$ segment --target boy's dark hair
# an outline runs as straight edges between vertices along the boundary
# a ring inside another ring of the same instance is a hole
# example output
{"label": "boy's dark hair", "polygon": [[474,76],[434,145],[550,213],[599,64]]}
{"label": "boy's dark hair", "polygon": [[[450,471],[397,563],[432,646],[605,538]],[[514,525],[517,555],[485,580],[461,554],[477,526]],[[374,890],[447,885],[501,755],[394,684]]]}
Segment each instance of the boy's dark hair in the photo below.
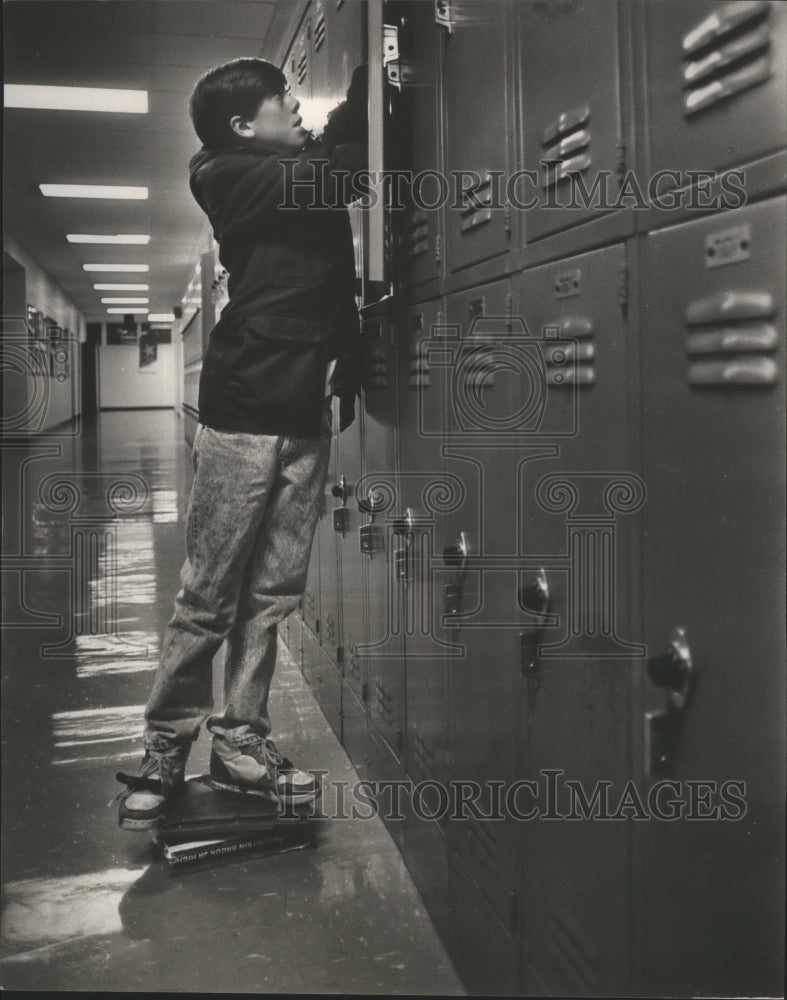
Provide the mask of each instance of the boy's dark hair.
{"label": "boy's dark hair", "polygon": [[284,73],[272,64],[259,58],[239,58],[213,68],[200,78],[191,95],[189,108],[195,131],[206,148],[222,148],[242,141],[229,125],[231,118],[237,115],[254,119],[262,102],[268,98],[285,94],[287,83]]}

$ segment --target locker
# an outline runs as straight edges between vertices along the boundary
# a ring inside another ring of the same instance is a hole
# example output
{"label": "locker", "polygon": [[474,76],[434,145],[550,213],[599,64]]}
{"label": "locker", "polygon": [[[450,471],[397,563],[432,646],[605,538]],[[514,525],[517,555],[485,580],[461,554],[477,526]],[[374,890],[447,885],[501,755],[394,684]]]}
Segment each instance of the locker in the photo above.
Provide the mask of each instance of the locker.
{"label": "locker", "polygon": [[342,743],[349,758],[357,770],[365,772],[368,761],[367,756],[367,716],[365,704],[357,698],[352,689],[346,682],[346,678],[342,679]]}
{"label": "locker", "polygon": [[329,658],[310,631],[305,630],[303,637],[303,672],[322,711],[338,738],[341,738],[341,678],[336,666]]}
{"label": "locker", "polygon": [[[483,790],[474,807],[484,816],[496,812],[493,782],[508,786],[517,776],[517,745],[522,713],[519,644],[517,525],[511,509],[517,485],[516,470],[526,445],[507,423],[518,373],[509,369],[509,349],[517,338],[511,329],[510,288],[507,279],[450,296],[446,304],[447,329],[459,331],[453,350],[446,442],[446,467],[464,482],[465,500],[447,514],[448,544],[445,579],[442,610],[452,624],[450,635],[457,648],[448,665],[448,689],[450,693],[450,732],[449,775],[457,790],[462,782],[475,782]],[[516,821],[478,818],[468,806],[448,826],[449,841],[512,936],[516,934],[521,902],[521,827]]]}
{"label": "locker", "polygon": [[518,991],[518,962],[515,945],[505,927],[500,922],[460,859],[452,854],[450,864],[449,887],[449,926],[448,937],[451,956],[469,995],[516,995]]}
{"label": "locker", "polygon": [[403,736],[403,665],[402,632],[398,617],[400,612],[399,583],[396,578],[396,552],[400,544],[399,537],[393,533],[393,524],[397,513],[396,438],[397,388],[396,347],[391,320],[387,316],[365,320],[364,325],[368,354],[364,385],[363,439],[363,477],[357,489],[357,502],[363,507],[358,547],[364,546],[366,645],[357,652],[356,661],[359,671],[367,671],[360,695],[368,703],[369,719],[387,741],[397,760],[401,756]]}
{"label": "locker", "polygon": [[756,2],[714,2],[710,0],[689,3],[671,2],[645,4],[647,47],[646,86],[650,127],[649,142],[650,174],[665,170],[719,170],[742,165],[784,147],[786,137],[785,107],[787,48],[787,9],[783,3]]}
{"label": "locker", "polygon": [[306,582],[302,602],[302,614],[303,622],[307,629],[311,631],[313,635],[319,637],[320,624],[320,552],[319,535],[322,528],[321,519],[317,521]]}
{"label": "locker", "polygon": [[[537,784],[541,808],[559,815],[576,814],[575,821],[540,818],[524,824],[525,892],[530,916],[523,943],[523,963],[529,977],[556,995],[619,995],[630,989],[630,914],[627,887],[631,857],[629,824],[591,817],[586,820],[564,782],[577,782],[590,802],[598,783],[611,783],[610,799],[621,795],[630,773],[630,714],[632,665],[644,650],[629,633],[631,615],[629,562],[631,521],[622,511],[643,501],[643,489],[630,464],[630,387],[634,374],[629,359],[629,338],[621,277],[626,258],[624,246],[617,245],[524,272],[514,278],[518,307],[544,352],[546,392],[541,441],[554,445],[554,454],[534,457],[522,466],[518,513],[526,568],[522,576],[521,606],[547,612],[540,625],[531,624],[522,631],[520,670],[526,693],[523,732],[523,773]],[[547,808],[547,782],[554,780],[556,810]],[[529,809],[532,800],[526,794],[520,808]]]}
{"label": "locker", "polygon": [[[528,199],[538,199],[537,207],[525,211],[524,237],[528,243],[565,228],[576,226],[601,213],[599,208],[571,207],[568,211],[543,206],[572,204],[572,185],[583,182],[588,192],[606,172],[607,202],[614,202],[620,187],[620,173],[626,168],[621,132],[619,65],[620,28],[617,0],[584,0],[569,4],[552,0],[532,0],[517,4],[521,72],[524,169],[532,172],[511,193],[524,205]],[[588,40],[592,40],[593,58],[588,58]]]}
{"label": "locker", "polygon": [[337,447],[336,480],[332,485],[332,529],[339,556],[340,580],[340,617],[341,621],[340,646],[336,661],[342,666],[344,685],[351,687],[357,699],[362,699],[365,681],[365,663],[358,653],[358,647],[366,642],[364,610],[364,578],[367,558],[361,549],[361,525],[364,515],[358,503],[358,487],[362,477],[361,457],[362,453],[361,415],[357,413],[354,423],[338,436]]}
{"label": "locker", "polygon": [[286,58],[283,69],[293,95],[299,100],[309,99],[312,95],[311,50],[310,38],[311,26],[310,17],[306,16],[295,38]]}
{"label": "locker", "polygon": [[310,30],[309,34],[312,89],[311,95],[313,99],[329,100],[331,88],[330,41],[329,13],[331,4],[330,0],[311,0],[310,13]]}
{"label": "locker", "polygon": [[445,119],[445,167],[449,178],[456,177],[448,186],[457,188],[456,195],[451,190],[447,218],[447,247],[448,269],[453,272],[506,251],[510,245],[510,224],[503,206],[500,184],[509,168],[508,138],[511,134],[511,58],[508,43],[511,33],[511,6],[500,0],[463,0],[449,6],[449,23],[441,29],[442,84]]}
{"label": "locker", "polygon": [[418,805],[418,812],[413,811],[411,799],[405,799],[405,818],[402,831],[401,848],[404,859],[438,933],[445,938],[447,934],[448,914],[448,892],[449,878],[448,855],[444,830],[436,821],[423,818],[430,813],[428,789],[421,793],[428,803],[424,806]]}
{"label": "locker", "polygon": [[[388,79],[398,80],[398,85],[390,84],[388,90],[391,112],[386,124],[384,137],[386,166],[393,171],[406,171],[414,178],[424,171],[440,169],[437,106],[437,50],[438,36],[432,3],[416,2],[389,4],[386,9],[386,20],[397,33],[398,58],[387,63]],[[401,288],[416,286],[440,275],[442,261],[440,213],[433,183],[424,181],[422,202],[437,205],[432,209],[417,205],[411,196],[413,187],[405,180],[401,185],[401,200],[394,203],[391,220],[394,237],[394,275],[397,286]]]}
{"label": "locker", "polygon": [[[688,803],[682,819],[643,826],[644,981],[653,993],[778,995],[783,989],[784,714],[784,485],[785,197],[676,227],[646,237],[644,251],[643,395],[645,476],[649,496],[644,511],[644,578],[648,671],[644,678],[646,759],[641,762],[641,779],[649,788],[665,778],[679,781],[687,799],[687,781],[719,782],[704,806]],[[717,810],[724,781],[746,784],[737,820],[701,819]]]}
{"label": "locker", "polygon": [[340,632],[339,609],[339,540],[342,534],[336,530],[336,508],[341,498],[334,494],[341,491],[341,482],[338,467],[339,444],[338,439],[338,400],[333,398],[333,428],[330,461],[320,517],[320,529],[315,542],[319,550],[319,576],[320,612],[318,638],[325,653],[337,665],[339,660]]}
{"label": "locker", "polygon": [[329,19],[329,55],[330,59],[329,88],[329,97],[333,105],[344,99],[351,80],[353,69],[365,61],[365,21],[366,5],[358,0],[345,0],[341,2],[323,0]]}

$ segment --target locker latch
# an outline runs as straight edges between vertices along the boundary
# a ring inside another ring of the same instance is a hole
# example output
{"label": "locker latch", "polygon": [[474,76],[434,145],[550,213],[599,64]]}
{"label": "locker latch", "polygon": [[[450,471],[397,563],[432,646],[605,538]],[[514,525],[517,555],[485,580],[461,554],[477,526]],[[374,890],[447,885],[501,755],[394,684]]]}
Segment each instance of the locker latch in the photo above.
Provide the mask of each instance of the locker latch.
{"label": "locker latch", "polygon": [[371,524],[362,525],[359,530],[359,536],[360,552],[371,555],[384,549],[382,529],[379,525]]}
{"label": "locker latch", "polygon": [[333,508],[333,531],[344,534],[349,530],[349,509],[345,506]]}
{"label": "locker latch", "polygon": [[[538,655],[538,647],[544,626],[538,624],[530,630],[520,632],[520,666],[522,675],[530,680],[537,691],[539,683],[540,665]],[[520,589],[518,597],[519,606],[524,611],[542,616],[546,615],[550,608],[550,592],[548,580],[544,570],[540,569],[531,585]]]}
{"label": "locker latch", "polygon": [[453,32],[455,22],[454,17],[454,5],[453,0],[435,0],[435,23],[442,27],[446,28],[449,33]]}

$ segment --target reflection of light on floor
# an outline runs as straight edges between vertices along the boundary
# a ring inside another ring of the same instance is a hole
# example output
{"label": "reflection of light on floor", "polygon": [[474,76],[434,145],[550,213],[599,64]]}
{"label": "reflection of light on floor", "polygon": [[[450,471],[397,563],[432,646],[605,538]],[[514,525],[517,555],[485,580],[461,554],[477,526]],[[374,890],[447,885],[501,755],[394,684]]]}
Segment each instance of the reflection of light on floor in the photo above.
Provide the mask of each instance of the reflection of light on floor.
{"label": "reflection of light on floor", "polygon": [[152,494],[153,518],[153,523],[173,523],[179,520],[178,508],[177,507],[178,495],[177,491],[169,489],[154,489]]}
{"label": "reflection of light on floor", "polygon": [[130,869],[118,868],[72,876],[53,878],[34,878],[6,884],[2,926],[5,943],[29,948],[91,936],[119,933],[122,929],[118,908],[124,892],[145,872],[145,867]]}
{"label": "reflection of light on floor", "polygon": [[159,659],[159,646],[157,634],[130,630],[118,634],[84,635],[75,637],[75,650],[76,674],[79,679],[113,674],[126,674],[156,670]]}
{"label": "reflection of light on floor", "polygon": [[135,739],[142,733],[144,726],[144,705],[135,705],[73,711],[56,713],[52,717],[55,747],[74,746],[85,746],[101,743]]}
{"label": "reflection of light on floor", "polygon": [[123,574],[117,573],[115,579],[115,595],[104,596],[107,588],[104,580],[90,580],[91,602],[94,607],[99,607],[116,602],[122,604],[152,604],[156,602],[157,595],[155,575],[151,574]]}

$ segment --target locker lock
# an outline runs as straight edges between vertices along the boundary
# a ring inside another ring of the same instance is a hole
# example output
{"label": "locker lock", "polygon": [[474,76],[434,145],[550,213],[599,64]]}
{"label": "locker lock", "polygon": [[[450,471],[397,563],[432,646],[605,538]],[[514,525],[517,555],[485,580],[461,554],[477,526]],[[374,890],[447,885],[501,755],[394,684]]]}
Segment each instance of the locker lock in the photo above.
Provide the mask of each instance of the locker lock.
{"label": "locker lock", "polygon": [[691,652],[687,642],[685,630],[676,626],[672,631],[667,649],[661,654],[651,657],[647,662],[647,674],[654,685],[668,689],[670,702],[675,709],[685,708],[694,690],[696,679]]}
{"label": "locker lock", "polygon": [[342,475],[339,482],[333,485],[331,489],[332,496],[341,500],[342,504],[346,503],[347,494],[346,477]]}
{"label": "locker lock", "polygon": [[395,519],[393,526],[393,530],[395,534],[408,537],[412,536],[414,525],[414,515],[412,509],[408,507],[403,517]]}

